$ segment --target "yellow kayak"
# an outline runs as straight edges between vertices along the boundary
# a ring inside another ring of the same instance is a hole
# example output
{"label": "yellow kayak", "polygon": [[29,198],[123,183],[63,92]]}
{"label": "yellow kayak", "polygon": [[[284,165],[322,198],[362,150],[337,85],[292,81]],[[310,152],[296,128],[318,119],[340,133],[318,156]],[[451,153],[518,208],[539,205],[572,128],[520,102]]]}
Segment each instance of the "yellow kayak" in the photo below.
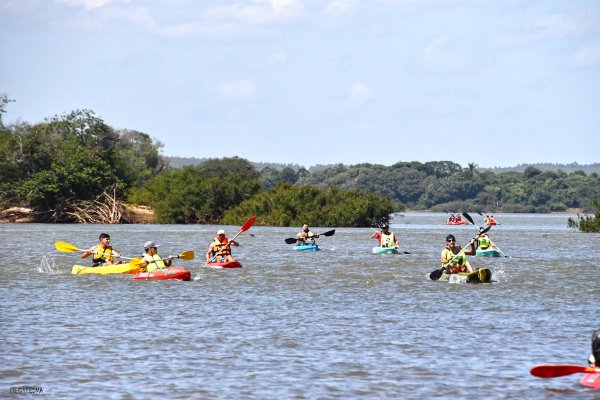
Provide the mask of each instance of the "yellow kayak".
{"label": "yellow kayak", "polygon": [[91,267],[87,266],[75,265],[72,268],[72,274],[135,274],[141,270],[141,266],[137,263],[123,263],[125,264],[106,265],[108,266]]}

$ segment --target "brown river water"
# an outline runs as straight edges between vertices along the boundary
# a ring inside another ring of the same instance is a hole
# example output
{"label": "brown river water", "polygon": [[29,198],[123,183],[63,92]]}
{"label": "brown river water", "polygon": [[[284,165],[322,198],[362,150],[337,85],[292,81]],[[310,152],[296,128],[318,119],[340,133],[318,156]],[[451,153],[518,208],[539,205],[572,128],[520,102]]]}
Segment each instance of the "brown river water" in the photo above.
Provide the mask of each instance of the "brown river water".
{"label": "brown river water", "polygon": [[[373,255],[370,250],[376,243],[369,228],[310,227],[317,233],[337,228],[334,236],[318,238],[321,252],[297,252],[283,240],[295,236],[299,228],[253,227],[236,238],[242,244],[232,250],[244,268],[216,270],[203,269],[204,254],[217,229],[224,228],[231,238],[240,226],[0,224],[0,238],[4,246],[0,276],[2,343],[0,354],[0,397],[23,397],[10,392],[24,387],[39,391],[29,397],[61,399],[453,399],[599,399],[600,393],[579,385],[579,374],[553,379],[532,378],[528,370],[537,363],[585,364],[590,352],[590,335],[600,324],[600,234],[584,234],[566,227],[568,215],[495,214],[499,224],[490,230],[490,237],[508,257],[492,258],[470,257],[472,266],[489,268],[494,276],[491,284],[465,284],[430,281],[428,273],[438,268],[446,234],[453,233],[459,244],[466,244],[478,230],[473,226],[445,226],[445,214],[407,213],[395,216],[391,227],[407,255]],[[139,256],[145,241],[157,241],[162,257],[194,249],[196,260],[177,262],[192,271],[193,281],[133,281],[129,275],[71,275],[71,266],[82,263],[78,253],[56,252],[55,241],[65,241],[83,249],[96,243],[99,232],[110,233],[114,248],[129,257]],[[477,223],[483,223],[479,215],[471,214]]]}

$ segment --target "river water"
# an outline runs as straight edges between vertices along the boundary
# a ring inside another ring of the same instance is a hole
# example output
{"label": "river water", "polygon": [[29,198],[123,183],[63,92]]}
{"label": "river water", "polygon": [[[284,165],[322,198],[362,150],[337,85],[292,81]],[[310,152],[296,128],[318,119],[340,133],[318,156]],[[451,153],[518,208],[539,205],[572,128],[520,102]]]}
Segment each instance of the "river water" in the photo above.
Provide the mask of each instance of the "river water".
{"label": "river water", "polygon": [[[598,399],[599,392],[578,385],[580,374],[548,380],[531,377],[528,370],[537,363],[585,364],[590,352],[590,335],[600,324],[600,234],[585,234],[566,227],[568,215],[495,214],[498,224],[488,234],[508,257],[497,258],[471,257],[472,266],[492,269],[492,284],[458,284],[430,281],[428,273],[438,268],[446,234],[453,233],[462,245],[477,233],[474,226],[444,226],[445,214],[409,213],[395,216],[391,228],[399,237],[402,249],[411,254],[373,255],[371,229],[337,228],[334,236],[318,238],[321,252],[299,252],[283,242],[300,228],[254,227],[237,237],[241,245],[233,249],[244,268],[229,270],[202,269],[204,254],[217,229],[224,228],[231,238],[240,226],[0,224],[0,238],[4,246],[0,276],[2,343],[0,354],[0,397],[6,397],[14,387],[29,386],[41,389],[45,398],[128,399],[421,399],[429,398],[468,399]],[[78,253],[61,253],[55,250],[55,241],[65,241],[81,248],[94,245],[100,232],[110,233],[113,246],[125,256],[138,257],[146,240],[157,241],[162,256],[194,249],[197,259],[178,263],[192,270],[193,281],[134,281],[127,275],[70,275],[71,265],[81,263]],[[313,227],[316,233],[336,227]],[[478,224],[483,219],[472,213]]]}

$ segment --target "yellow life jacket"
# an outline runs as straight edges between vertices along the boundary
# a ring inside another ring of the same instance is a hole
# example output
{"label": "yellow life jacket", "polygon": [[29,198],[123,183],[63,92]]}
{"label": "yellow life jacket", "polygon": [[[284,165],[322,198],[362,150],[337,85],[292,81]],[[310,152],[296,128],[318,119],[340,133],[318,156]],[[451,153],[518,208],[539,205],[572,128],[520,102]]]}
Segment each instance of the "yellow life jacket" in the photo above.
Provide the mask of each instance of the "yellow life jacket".
{"label": "yellow life jacket", "polygon": [[385,235],[382,231],[380,238],[380,246],[386,248],[393,247],[394,245],[394,234],[392,233],[388,234],[390,235]]}
{"label": "yellow life jacket", "polygon": [[491,245],[490,240],[488,236],[484,234],[484,235],[479,237],[478,240],[478,245],[480,248],[485,250],[486,249]]}
{"label": "yellow life jacket", "polygon": [[166,267],[163,260],[162,259],[157,253],[152,256],[147,253],[144,253],[143,258],[143,260],[147,263],[146,268],[146,272],[151,272],[157,269],[165,269]]}
{"label": "yellow life jacket", "polygon": [[113,262],[112,252],[112,247],[103,248],[101,245],[97,245],[94,252],[92,261],[94,266],[100,266],[108,261]]}
{"label": "yellow life jacket", "polygon": [[447,249],[444,249],[445,254],[445,259],[448,260],[453,267],[462,267],[465,265],[467,258],[465,253],[463,249],[461,249],[459,253],[455,255],[450,249],[446,248]]}

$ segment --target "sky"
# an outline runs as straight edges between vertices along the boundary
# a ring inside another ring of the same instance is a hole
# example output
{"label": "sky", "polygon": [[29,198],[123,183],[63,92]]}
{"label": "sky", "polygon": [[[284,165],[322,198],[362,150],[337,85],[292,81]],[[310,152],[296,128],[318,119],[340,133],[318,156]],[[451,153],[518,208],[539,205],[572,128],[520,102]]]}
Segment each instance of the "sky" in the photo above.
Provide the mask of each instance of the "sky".
{"label": "sky", "polygon": [[530,163],[600,163],[600,1],[591,0],[163,0],[0,0],[0,91],[14,101],[5,105],[4,123],[35,123],[79,109],[91,110],[113,128],[142,131],[163,144],[162,155],[203,158],[241,157],[250,161],[297,164],[306,167],[336,163],[351,164],[368,163],[391,165],[400,161],[453,161],[463,166],[507,167]]}

